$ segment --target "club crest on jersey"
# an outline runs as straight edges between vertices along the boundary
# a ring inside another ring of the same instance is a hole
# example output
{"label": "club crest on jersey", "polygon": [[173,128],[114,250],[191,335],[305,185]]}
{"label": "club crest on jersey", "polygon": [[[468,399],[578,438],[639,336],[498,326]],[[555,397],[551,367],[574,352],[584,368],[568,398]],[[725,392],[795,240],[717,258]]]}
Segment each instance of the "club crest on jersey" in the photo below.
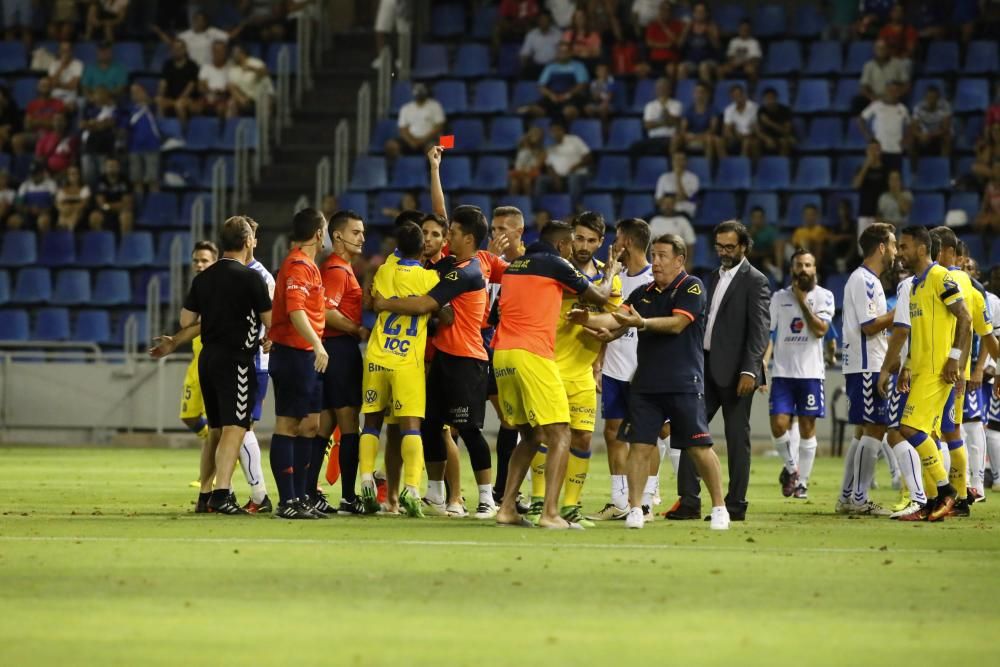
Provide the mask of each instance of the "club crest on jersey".
{"label": "club crest on jersey", "polygon": [[454,281],[458,280],[459,275],[457,271],[451,271],[445,275],[445,280]]}
{"label": "club crest on jersey", "polygon": [[699,283],[695,282],[686,290],[688,294],[697,295],[702,294],[702,290]]}
{"label": "club crest on jersey", "polygon": [[790,325],[790,329],[792,333],[798,334],[802,332],[804,328],[804,321],[800,318],[796,317],[792,319]]}

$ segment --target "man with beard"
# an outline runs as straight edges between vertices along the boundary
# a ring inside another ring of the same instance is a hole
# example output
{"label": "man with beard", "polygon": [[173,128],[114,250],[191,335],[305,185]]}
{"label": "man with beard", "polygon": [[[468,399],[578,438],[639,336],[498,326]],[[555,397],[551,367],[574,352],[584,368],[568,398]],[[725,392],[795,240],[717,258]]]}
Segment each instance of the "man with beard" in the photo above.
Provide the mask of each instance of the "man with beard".
{"label": "man with beard", "polygon": [[[784,469],[789,479],[782,489],[790,489],[795,498],[806,499],[809,479],[815,458],[817,443],[815,429],[817,418],[825,417],[825,397],[824,390],[825,368],[823,342],[835,312],[834,298],[831,292],[817,285],[815,256],[801,248],[792,256],[792,285],[773,294],[770,305],[771,343],[765,357],[765,366],[773,351],[774,361],[770,403],[771,427],[774,444],[784,463]],[[798,417],[801,440],[798,458],[792,454],[788,433],[793,415]]]}

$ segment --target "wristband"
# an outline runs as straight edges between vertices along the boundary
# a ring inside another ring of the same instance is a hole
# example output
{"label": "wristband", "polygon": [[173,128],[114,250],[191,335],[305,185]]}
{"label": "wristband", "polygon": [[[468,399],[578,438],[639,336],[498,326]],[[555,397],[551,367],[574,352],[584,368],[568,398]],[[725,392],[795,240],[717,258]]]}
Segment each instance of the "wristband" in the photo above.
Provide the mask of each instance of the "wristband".
{"label": "wristband", "polygon": [[961,349],[952,347],[948,355],[949,359],[958,360],[961,358]]}

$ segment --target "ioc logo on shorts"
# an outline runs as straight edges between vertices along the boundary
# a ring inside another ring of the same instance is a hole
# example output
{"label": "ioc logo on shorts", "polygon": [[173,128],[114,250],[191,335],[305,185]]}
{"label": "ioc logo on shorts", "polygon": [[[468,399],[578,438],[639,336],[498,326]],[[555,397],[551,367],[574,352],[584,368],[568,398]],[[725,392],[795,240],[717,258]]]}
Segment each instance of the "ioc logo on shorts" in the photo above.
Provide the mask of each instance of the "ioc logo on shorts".
{"label": "ioc logo on shorts", "polygon": [[367,403],[374,403],[377,399],[378,395],[375,390],[367,390],[365,394],[365,399]]}

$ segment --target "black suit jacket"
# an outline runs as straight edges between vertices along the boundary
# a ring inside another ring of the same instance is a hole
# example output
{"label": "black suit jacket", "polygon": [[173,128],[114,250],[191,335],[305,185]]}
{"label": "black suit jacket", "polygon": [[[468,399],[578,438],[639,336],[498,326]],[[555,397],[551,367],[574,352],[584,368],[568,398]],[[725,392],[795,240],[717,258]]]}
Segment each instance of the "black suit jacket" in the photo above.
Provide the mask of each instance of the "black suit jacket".
{"label": "black suit jacket", "polygon": [[[706,371],[716,385],[723,387],[735,386],[743,372],[754,374],[758,385],[762,384],[764,379],[763,358],[768,342],[770,327],[770,287],[767,278],[745,260],[731,282],[723,297],[714,323],[710,344],[709,367]],[[710,310],[720,275],[718,268],[711,274],[708,298],[708,305]]]}

